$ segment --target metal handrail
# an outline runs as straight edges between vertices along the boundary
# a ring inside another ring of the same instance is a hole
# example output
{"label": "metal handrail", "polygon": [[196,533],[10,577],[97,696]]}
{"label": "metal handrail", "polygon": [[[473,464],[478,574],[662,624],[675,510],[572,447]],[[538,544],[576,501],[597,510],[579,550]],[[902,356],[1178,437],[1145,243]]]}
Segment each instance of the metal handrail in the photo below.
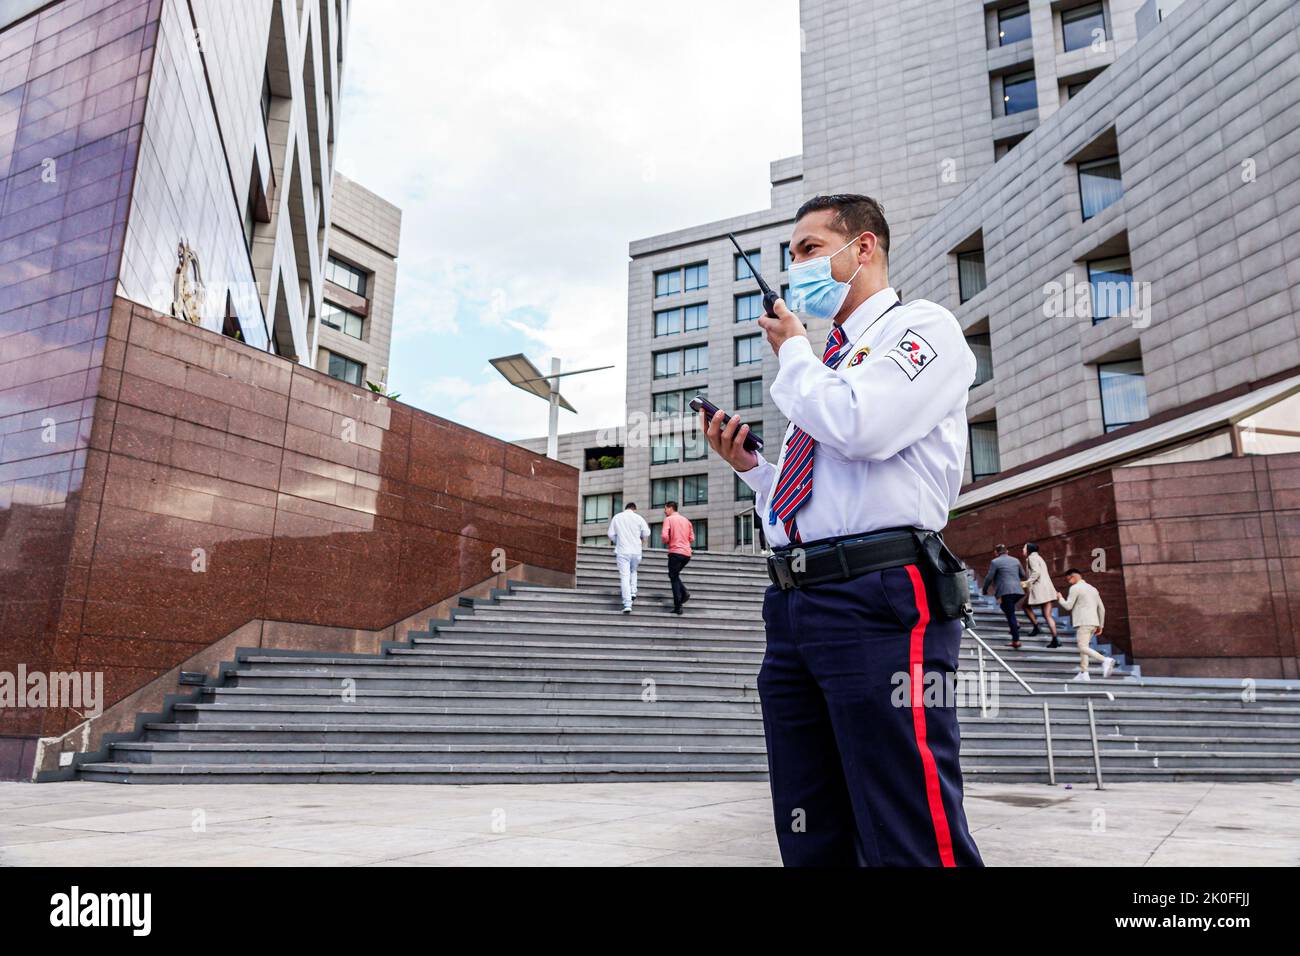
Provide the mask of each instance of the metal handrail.
{"label": "metal handrail", "polygon": [[1097,790],[1105,789],[1103,779],[1099,741],[1097,734],[1093,699],[1103,697],[1112,702],[1116,699],[1113,693],[1099,688],[1067,688],[1057,691],[1037,692],[983,639],[979,636],[967,622],[963,622],[963,631],[976,641],[979,672],[978,680],[981,716],[988,717],[984,652],[988,652],[1007,673],[1030,695],[1042,699],[1044,732],[1049,779],[1051,786],[1056,784],[1055,762],[1050,721],[1050,706],[1046,698],[1056,696],[1081,696],[1086,698],[1092,754]]}
{"label": "metal handrail", "polygon": [[[749,543],[749,553],[752,555],[757,555],[766,551],[766,549],[759,549],[760,534],[759,527],[759,516],[756,508],[756,504],[751,504],[735,516],[738,517],[746,515],[752,515],[751,522],[751,539]],[[737,550],[741,550],[745,546],[741,545]]]}

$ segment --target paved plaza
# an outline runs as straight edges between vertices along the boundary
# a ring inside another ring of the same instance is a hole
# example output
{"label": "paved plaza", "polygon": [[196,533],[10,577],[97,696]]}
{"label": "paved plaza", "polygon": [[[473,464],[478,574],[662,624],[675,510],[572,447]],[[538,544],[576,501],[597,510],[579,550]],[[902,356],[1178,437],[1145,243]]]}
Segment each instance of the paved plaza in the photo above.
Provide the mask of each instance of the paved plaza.
{"label": "paved plaza", "polygon": [[[766,785],[759,783],[572,784],[457,786],[245,785],[146,786],[72,782],[55,784],[0,783],[0,865],[104,865],[509,866],[532,865],[646,866],[778,866]],[[1131,783],[1111,785],[1106,791],[1027,784],[973,784],[965,808],[988,865],[1075,866],[1100,865],[1143,866],[1300,865],[1300,784]]]}

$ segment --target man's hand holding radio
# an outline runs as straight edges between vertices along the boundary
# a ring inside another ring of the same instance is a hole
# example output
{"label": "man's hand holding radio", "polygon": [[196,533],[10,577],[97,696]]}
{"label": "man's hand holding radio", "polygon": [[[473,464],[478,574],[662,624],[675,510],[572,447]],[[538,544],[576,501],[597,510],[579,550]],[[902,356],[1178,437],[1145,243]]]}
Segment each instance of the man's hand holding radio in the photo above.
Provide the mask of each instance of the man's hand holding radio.
{"label": "man's hand holding radio", "polygon": [[749,426],[741,423],[739,415],[733,415],[728,422],[725,412],[719,410],[710,421],[706,412],[701,411],[701,423],[710,447],[738,472],[747,471],[757,466],[759,458],[757,454],[744,448],[745,439],[749,433]]}
{"label": "man's hand holding radio", "polygon": [[777,298],[772,306],[776,314],[775,318],[764,315],[758,317],[758,324],[767,332],[767,339],[774,352],[778,354],[782,345],[791,338],[798,336],[807,337],[806,329],[800,319],[788,309],[783,299]]}

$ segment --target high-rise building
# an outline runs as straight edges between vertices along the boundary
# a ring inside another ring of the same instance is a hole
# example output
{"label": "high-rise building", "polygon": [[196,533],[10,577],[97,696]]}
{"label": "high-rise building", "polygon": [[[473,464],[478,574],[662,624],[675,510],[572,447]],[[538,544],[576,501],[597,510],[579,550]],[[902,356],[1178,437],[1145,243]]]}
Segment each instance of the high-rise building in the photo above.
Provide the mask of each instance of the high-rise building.
{"label": "high-rise building", "polygon": [[[353,385],[367,379],[386,385],[400,212],[334,172],[350,3],[345,0],[6,0],[0,3],[0,674],[96,672],[104,678],[106,712],[89,733],[121,732],[140,700],[155,710],[178,689],[179,671],[206,669],[203,654],[235,632],[266,645],[264,621],[311,622],[370,639],[408,616],[494,574],[490,557],[502,526],[529,529],[511,541],[511,560],[572,574],[572,471]],[[25,710],[0,707],[0,777],[27,774],[46,743],[85,721],[84,708],[50,704]],[[361,374],[332,379],[328,351],[357,363]],[[563,504],[537,505],[538,481],[567,489]],[[505,473],[524,477],[504,493]]]}
{"label": "high-rise building", "polygon": [[[754,322],[762,308],[756,287],[725,236],[733,231],[772,286],[786,283],[786,241],[798,203],[819,192],[863,192],[880,199],[891,227],[890,276],[904,298],[931,298],[956,314],[979,364],[970,398],[967,476],[948,535],[978,564],[996,541],[1040,540],[1057,574],[1070,564],[1093,568],[1115,613],[1106,631],[1153,670],[1198,667],[1228,655],[1260,661],[1265,673],[1297,674],[1294,585],[1283,569],[1276,509],[1294,507],[1269,489],[1295,472],[1300,442],[1300,272],[1300,56],[1296,5],[1288,0],[1031,0],[1027,2],[803,0],[803,154],[773,164],[771,209],[631,242],[623,500],[679,499],[684,514],[707,524],[710,548],[749,548],[749,493],[725,465],[704,453],[682,404],[699,391],[758,426],[774,459],[786,423],[767,392],[777,367]],[[1237,645],[1174,646],[1159,621],[1213,622],[1245,638]],[[1145,485],[1181,499],[1222,487],[1213,510],[1162,517],[1142,498]],[[1195,589],[1214,561],[1248,559],[1233,587],[1250,600]]]}
{"label": "high-rise building", "polygon": [[325,265],[324,295],[315,368],[356,385],[371,383],[382,388],[387,385],[401,220],[401,210],[341,174],[335,174],[333,188],[333,216]]}

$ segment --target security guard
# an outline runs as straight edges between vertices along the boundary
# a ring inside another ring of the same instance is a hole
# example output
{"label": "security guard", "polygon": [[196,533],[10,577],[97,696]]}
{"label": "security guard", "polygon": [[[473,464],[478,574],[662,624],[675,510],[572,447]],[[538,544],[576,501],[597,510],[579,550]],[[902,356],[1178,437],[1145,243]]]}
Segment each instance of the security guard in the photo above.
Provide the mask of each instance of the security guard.
{"label": "security guard", "polygon": [[799,209],[791,239],[790,300],[801,316],[833,322],[824,350],[815,352],[800,319],[778,298],[774,317],[758,319],[780,361],[770,394],[790,423],[776,464],[742,447],[750,426],[720,413],[702,421],[710,444],[754,491],[773,552],[764,606],[767,646],[759,677],[776,831],[785,865],[983,865],[963,812],[957,712],[952,696],[962,626],[958,616],[966,579],[939,537],[962,479],[966,441],[965,406],[977,364],[952,313],[923,299],[902,304],[887,278],[889,229],[878,202],[864,195],[840,194],[813,198]]}

